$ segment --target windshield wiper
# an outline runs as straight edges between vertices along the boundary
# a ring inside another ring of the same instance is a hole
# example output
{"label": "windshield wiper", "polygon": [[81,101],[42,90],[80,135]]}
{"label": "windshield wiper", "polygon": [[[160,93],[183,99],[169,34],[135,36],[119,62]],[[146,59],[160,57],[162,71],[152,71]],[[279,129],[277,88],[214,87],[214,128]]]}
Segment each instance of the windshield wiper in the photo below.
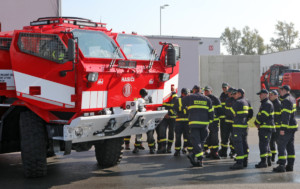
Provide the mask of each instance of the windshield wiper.
{"label": "windshield wiper", "polygon": [[111,62],[110,63],[109,68],[112,68],[116,61],[116,60],[118,57],[120,51],[120,47],[117,46],[113,53],[113,58]]}
{"label": "windshield wiper", "polygon": [[153,49],[151,53],[150,63],[149,64],[148,69],[151,69],[153,65],[154,61],[156,57],[156,51]]}

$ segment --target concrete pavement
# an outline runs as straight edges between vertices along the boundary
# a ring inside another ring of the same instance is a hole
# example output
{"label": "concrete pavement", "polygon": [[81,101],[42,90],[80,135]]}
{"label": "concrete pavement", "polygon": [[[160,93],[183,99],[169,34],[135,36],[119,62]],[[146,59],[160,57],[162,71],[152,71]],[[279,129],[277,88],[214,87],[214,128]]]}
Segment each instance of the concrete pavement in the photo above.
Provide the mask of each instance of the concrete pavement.
{"label": "concrete pavement", "polygon": [[[101,170],[97,166],[94,151],[82,152],[78,153],[74,152],[69,156],[53,157],[48,159],[48,173],[47,177],[34,179],[26,179],[23,177],[20,153],[13,153],[0,155],[0,188],[61,188],[147,188],[214,188],[222,189],[231,188],[300,188],[300,160],[296,158],[296,163],[294,172],[286,173],[271,173],[272,168],[256,169],[253,167],[259,160],[258,137],[256,128],[251,128],[249,132],[249,138],[248,138],[250,149],[249,165],[247,169],[233,171],[228,168],[234,162],[230,158],[219,160],[205,160],[205,167],[201,168],[191,168],[188,159],[183,155],[174,158],[173,154],[158,154],[150,155],[148,149],[142,151],[138,154],[134,154],[130,151],[124,151],[124,156],[121,164],[115,167]],[[296,155],[300,154],[300,132],[296,132]]]}

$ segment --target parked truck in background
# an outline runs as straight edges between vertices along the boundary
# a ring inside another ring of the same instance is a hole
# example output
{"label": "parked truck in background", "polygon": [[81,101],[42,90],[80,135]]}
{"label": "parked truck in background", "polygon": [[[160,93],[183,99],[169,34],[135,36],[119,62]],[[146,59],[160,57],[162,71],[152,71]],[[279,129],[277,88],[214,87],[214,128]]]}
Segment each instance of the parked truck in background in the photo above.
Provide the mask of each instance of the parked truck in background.
{"label": "parked truck in background", "polygon": [[267,71],[263,73],[260,80],[261,82],[261,89],[274,90],[278,90],[279,86],[288,85],[291,87],[291,94],[296,98],[297,104],[297,108],[299,111],[300,91],[300,70],[298,69],[291,69],[287,66],[286,66],[279,64],[273,64]]}
{"label": "parked truck in background", "polygon": [[[177,45],[169,43],[162,43],[162,51],[158,57],[152,46],[146,38],[135,34],[115,33],[107,29],[105,24],[93,22],[87,19],[72,17],[46,17],[32,22],[21,30],[17,30],[6,32],[0,32],[0,114],[1,118],[0,131],[0,154],[21,151],[24,173],[26,177],[40,177],[47,174],[47,157],[56,154],[70,154],[71,150],[85,151],[94,146],[96,158],[100,167],[108,167],[116,165],[121,160],[123,137],[126,136],[144,133],[155,128],[167,112],[162,106],[163,102],[169,99],[171,92],[171,85],[178,89],[178,81],[180,49]],[[140,90],[148,90],[148,95],[145,99],[141,99]]]}

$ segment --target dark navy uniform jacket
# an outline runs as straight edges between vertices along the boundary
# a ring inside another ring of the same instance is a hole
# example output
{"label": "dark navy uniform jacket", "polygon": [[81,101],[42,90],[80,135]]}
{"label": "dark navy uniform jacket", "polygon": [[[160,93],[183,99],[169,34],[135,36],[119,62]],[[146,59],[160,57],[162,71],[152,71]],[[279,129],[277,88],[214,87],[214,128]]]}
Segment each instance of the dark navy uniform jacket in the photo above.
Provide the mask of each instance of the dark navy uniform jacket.
{"label": "dark navy uniform jacket", "polygon": [[192,127],[204,127],[208,125],[213,122],[214,117],[214,113],[211,100],[207,97],[201,94],[197,93],[198,94],[192,94],[183,98],[183,104],[187,106],[188,111],[189,125]]}

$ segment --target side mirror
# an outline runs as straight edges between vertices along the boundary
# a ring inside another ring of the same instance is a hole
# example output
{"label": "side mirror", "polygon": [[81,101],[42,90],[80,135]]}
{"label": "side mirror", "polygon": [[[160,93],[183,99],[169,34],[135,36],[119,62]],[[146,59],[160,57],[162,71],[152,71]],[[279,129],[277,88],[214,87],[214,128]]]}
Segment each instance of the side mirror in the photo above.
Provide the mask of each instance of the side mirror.
{"label": "side mirror", "polygon": [[171,66],[172,67],[176,66],[176,52],[174,48],[168,48],[167,51],[167,66]]}
{"label": "side mirror", "polygon": [[69,39],[68,42],[68,60],[70,61],[74,61],[75,59],[75,53],[76,55],[75,48],[75,40],[73,39]]}

